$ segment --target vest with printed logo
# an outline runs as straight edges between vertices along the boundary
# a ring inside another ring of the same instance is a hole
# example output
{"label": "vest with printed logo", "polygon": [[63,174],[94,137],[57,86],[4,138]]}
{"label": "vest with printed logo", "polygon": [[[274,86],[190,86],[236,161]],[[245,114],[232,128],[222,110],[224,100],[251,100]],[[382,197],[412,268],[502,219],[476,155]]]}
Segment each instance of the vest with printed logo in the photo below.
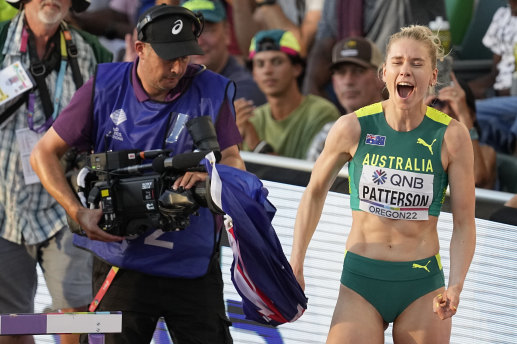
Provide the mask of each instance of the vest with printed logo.
{"label": "vest with printed logo", "polygon": [[381,102],[356,110],[361,129],[361,135],[356,153],[349,164],[349,180],[351,208],[393,219],[424,220],[428,219],[428,215],[438,216],[445,197],[449,177],[443,168],[441,160],[441,150],[444,135],[451,118],[445,114],[432,108],[428,107],[423,120],[418,127],[408,132],[398,132],[391,128],[386,121]]}
{"label": "vest with printed logo", "polygon": [[[193,151],[193,141],[185,125],[187,120],[208,114],[215,124],[220,109],[225,99],[233,99],[234,89],[230,80],[206,70],[200,72],[194,76],[190,85],[181,95],[172,102],[138,101],[133,90],[131,79],[131,70],[133,63],[99,64],[94,85],[94,108],[92,134],[96,143],[95,152],[114,151],[136,149],[141,151],[164,148],[172,150],[172,155]],[[190,215],[190,226],[180,231],[149,230],[135,238],[123,240],[119,243],[110,243],[90,240],[85,237],[75,236],[74,243],[91,251],[102,259],[115,266],[140,271],[147,274],[170,277],[196,278],[205,274],[216,246],[218,233],[213,214],[206,208],[200,208],[198,216]]]}

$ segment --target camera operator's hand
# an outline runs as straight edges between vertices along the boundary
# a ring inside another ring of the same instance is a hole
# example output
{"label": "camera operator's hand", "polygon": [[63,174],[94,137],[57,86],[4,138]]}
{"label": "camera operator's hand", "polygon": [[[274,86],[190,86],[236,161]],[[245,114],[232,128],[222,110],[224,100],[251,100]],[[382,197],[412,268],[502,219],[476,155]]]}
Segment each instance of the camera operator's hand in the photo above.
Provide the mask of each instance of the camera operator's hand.
{"label": "camera operator's hand", "polygon": [[76,218],[77,216],[77,221],[86,234],[89,239],[107,242],[111,242],[120,241],[124,239],[123,237],[113,235],[108,233],[100,228],[98,224],[101,219],[103,214],[102,209],[94,209],[82,208],[77,211]]}
{"label": "camera operator's hand", "polygon": [[205,181],[208,175],[206,172],[186,172],[184,175],[178,178],[177,179],[173,185],[173,189],[176,190],[179,188],[189,189],[193,187],[196,183]]}

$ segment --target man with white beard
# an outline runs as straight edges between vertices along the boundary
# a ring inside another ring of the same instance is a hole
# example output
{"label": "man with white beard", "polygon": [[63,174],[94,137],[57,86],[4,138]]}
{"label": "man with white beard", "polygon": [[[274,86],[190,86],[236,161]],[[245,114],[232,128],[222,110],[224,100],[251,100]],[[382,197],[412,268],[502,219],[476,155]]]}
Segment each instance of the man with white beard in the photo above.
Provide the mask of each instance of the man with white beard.
{"label": "man with white beard", "polygon": [[[0,313],[33,313],[37,281],[36,264],[40,264],[49,290],[52,296],[53,310],[63,312],[84,311],[91,300],[91,254],[72,246],[72,234],[68,229],[65,211],[46,191],[30,168],[29,155],[34,144],[51,125],[63,107],[67,105],[76,89],[93,74],[97,63],[111,61],[112,55],[99,44],[95,37],[68,27],[63,20],[71,9],[77,12],[86,10],[90,0],[7,0],[20,11],[12,20],[0,23],[0,77],[3,89],[7,85],[16,92],[3,93],[0,104]],[[32,336],[0,336],[0,343],[34,343]],[[61,335],[61,343],[78,343],[78,335]],[[69,151],[68,167],[62,167],[69,169],[76,156]],[[27,74],[32,76],[32,88]]]}

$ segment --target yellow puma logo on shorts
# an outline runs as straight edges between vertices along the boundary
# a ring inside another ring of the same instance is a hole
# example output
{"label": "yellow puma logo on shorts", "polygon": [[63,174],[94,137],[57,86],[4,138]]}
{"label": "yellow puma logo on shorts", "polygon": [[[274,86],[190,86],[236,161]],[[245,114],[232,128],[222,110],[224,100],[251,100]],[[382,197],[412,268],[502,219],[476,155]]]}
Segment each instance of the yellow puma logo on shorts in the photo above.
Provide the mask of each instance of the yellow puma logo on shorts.
{"label": "yellow puma logo on shorts", "polygon": [[436,139],[433,140],[431,144],[426,143],[423,139],[419,138],[417,140],[417,144],[420,144],[428,148],[432,156],[433,154],[433,152],[432,147],[436,140]]}
{"label": "yellow puma logo on shorts", "polygon": [[415,268],[421,269],[425,269],[427,272],[431,272],[430,271],[427,266],[431,261],[430,259],[426,264],[424,267],[424,265],[416,264],[418,263],[413,263],[412,268],[417,269]]}

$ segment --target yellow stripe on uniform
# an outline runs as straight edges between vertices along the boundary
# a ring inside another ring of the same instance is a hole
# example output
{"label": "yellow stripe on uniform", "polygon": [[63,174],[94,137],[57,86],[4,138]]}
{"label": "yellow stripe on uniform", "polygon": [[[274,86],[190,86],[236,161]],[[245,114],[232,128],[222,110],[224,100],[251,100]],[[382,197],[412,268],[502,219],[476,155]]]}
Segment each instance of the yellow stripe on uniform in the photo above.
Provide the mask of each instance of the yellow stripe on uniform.
{"label": "yellow stripe on uniform", "polygon": [[383,105],[379,102],[364,107],[355,111],[357,117],[362,117],[370,115],[377,114],[383,111],[382,106]]}
{"label": "yellow stripe on uniform", "polygon": [[441,123],[448,126],[452,118],[446,114],[438,110],[431,107],[427,107],[427,110],[426,115],[431,119],[437,122]]}
{"label": "yellow stripe on uniform", "polygon": [[440,270],[443,270],[443,267],[442,266],[440,254],[439,253],[435,255],[435,257],[437,261],[438,266]]}

